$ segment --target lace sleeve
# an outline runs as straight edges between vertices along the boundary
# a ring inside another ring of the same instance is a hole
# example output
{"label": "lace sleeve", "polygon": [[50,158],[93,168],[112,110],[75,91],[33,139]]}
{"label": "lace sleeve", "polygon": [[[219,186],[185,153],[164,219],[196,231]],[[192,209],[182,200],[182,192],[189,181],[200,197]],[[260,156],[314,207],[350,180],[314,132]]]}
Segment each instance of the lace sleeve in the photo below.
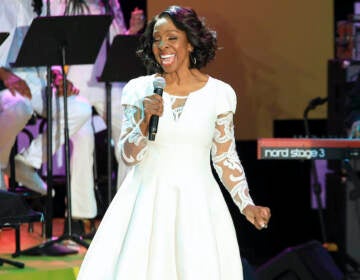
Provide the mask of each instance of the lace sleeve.
{"label": "lace sleeve", "polygon": [[129,105],[124,105],[124,114],[123,118],[122,131],[119,143],[122,158],[127,165],[135,165],[139,163],[143,158],[147,150],[147,138],[143,135],[139,126],[142,120],[142,112],[138,107]]}
{"label": "lace sleeve", "polygon": [[233,200],[242,213],[243,209],[248,205],[254,205],[249,193],[249,190],[244,170],[237,153],[234,135],[233,112],[229,112],[221,115],[217,118],[211,153],[213,165],[221,181],[225,187],[230,193]]}

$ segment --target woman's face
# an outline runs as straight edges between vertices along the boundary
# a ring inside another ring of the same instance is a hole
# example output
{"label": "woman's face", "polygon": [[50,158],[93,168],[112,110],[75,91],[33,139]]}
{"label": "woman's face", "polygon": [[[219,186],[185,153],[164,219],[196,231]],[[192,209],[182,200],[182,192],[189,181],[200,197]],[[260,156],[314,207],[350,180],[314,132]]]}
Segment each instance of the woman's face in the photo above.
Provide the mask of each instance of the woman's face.
{"label": "woman's face", "polygon": [[192,52],[193,48],[187,39],[186,33],[176,28],[171,19],[167,17],[158,19],[156,23],[153,30],[153,44],[152,49],[156,60],[161,66],[165,73],[170,73],[178,71],[182,69],[188,69],[190,65],[190,53]]}

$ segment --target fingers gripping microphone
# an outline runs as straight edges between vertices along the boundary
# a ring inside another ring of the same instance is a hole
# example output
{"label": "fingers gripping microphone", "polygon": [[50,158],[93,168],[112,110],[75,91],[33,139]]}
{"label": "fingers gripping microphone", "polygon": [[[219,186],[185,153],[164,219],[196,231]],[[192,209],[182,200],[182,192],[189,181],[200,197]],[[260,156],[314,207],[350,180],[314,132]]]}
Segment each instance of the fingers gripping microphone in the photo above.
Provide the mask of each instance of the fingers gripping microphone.
{"label": "fingers gripping microphone", "polygon": [[[149,139],[150,141],[154,141],[156,136],[159,118],[160,117],[156,115],[152,115],[150,119],[149,130]],[[154,89],[154,93],[158,94],[158,95],[162,96],[163,90],[166,84],[165,79],[162,77],[157,77],[153,82]]]}

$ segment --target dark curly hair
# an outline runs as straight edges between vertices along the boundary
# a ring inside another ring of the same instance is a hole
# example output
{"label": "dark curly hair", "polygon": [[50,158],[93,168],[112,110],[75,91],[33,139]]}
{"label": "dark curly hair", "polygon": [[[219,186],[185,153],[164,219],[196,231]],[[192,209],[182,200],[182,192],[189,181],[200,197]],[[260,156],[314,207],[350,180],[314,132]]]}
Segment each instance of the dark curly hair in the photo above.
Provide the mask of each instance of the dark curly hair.
{"label": "dark curly hair", "polygon": [[142,59],[144,64],[147,69],[148,73],[163,73],[163,70],[156,60],[152,51],[153,39],[153,30],[156,23],[160,18],[169,17],[176,27],[180,30],[185,32],[188,40],[192,46],[193,50],[190,56],[190,68],[195,68],[200,69],[207,65],[210,61],[214,59],[217,48],[217,40],[215,32],[206,27],[204,23],[199,18],[196,13],[192,8],[176,6],[171,6],[166,9],[154,17],[148,24],[144,32],[139,39],[139,46],[137,50],[137,55]]}

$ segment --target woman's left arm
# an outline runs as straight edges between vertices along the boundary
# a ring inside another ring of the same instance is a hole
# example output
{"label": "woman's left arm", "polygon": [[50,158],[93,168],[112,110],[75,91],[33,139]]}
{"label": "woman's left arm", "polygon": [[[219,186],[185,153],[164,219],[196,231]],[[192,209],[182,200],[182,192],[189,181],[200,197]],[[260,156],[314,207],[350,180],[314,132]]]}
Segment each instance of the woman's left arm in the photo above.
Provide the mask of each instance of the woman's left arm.
{"label": "woman's left arm", "polygon": [[234,135],[233,112],[229,112],[218,116],[215,126],[215,132],[211,152],[213,165],[222,183],[230,193],[233,200],[240,210],[242,212],[247,205],[254,205],[249,193],[249,190],[244,170],[237,153]]}
{"label": "woman's left arm", "polygon": [[259,229],[266,227],[271,215],[269,208],[255,205],[249,193],[249,189],[244,170],[237,153],[234,133],[233,112],[228,112],[218,116],[215,125],[215,130],[211,152],[213,165],[221,181],[230,194],[233,200],[240,210],[253,225]]}

